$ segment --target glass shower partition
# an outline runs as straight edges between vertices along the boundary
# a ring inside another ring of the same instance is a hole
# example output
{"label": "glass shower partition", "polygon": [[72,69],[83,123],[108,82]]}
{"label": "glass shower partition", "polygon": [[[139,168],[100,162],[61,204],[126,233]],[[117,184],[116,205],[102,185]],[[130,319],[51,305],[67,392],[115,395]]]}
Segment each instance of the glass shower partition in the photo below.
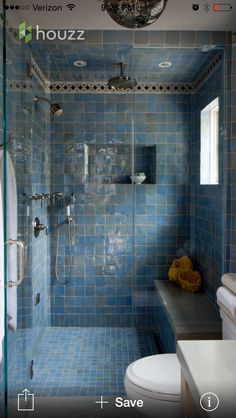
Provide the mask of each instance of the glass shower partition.
{"label": "glass shower partition", "polygon": [[6,59],[5,64],[6,116],[5,134],[6,140],[5,146],[6,168],[5,186],[6,194],[5,216],[6,240],[6,333],[6,354],[7,358],[5,371],[8,405],[12,407],[11,411],[17,411],[18,394],[20,400],[25,398],[24,389],[30,390],[29,342],[32,337],[32,304],[33,300],[32,277],[32,242],[30,218],[30,207],[26,197],[32,193],[32,187],[30,170],[32,153],[32,130],[31,93],[25,70],[25,63],[27,59],[27,49],[25,45],[17,42],[15,33],[6,24],[5,31],[5,41]]}
{"label": "glass shower partition", "polygon": [[[67,243],[67,225],[62,226],[66,213],[64,205],[54,205],[51,210],[51,221],[53,226],[51,284],[51,324],[55,327],[134,327],[134,307],[133,300],[134,278],[133,274],[134,204],[134,188],[130,178],[133,174],[134,146],[134,94],[120,91],[108,93],[100,91],[96,94],[88,92],[52,95],[52,100],[62,102],[64,108],[63,125],[60,119],[54,120],[51,125],[52,142],[52,188],[68,195],[74,194],[75,199],[71,209],[72,220],[71,231],[73,245],[72,256],[72,277],[64,288],[60,283],[68,269],[69,257],[63,258],[69,255]],[[60,227],[59,248],[57,248],[58,220]],[[60,276],[55,271],[56,259]]]}
{"label": "glass shower partition", "polygon": [[5,271],[6,298],[5,305],[6,318],[5,387],[9,409],[9,416],[13,416],[17,410],[31,410],[33,406],[33,399],[34,353],[43,331],[49,323],[48,286],[49,275],[48,252],[48,238],[43,230],[36,240],[34,227],[36,217],[40,219],[41,224],[48,225],[46,197],[50,192],[50,146],[48,138],[50,115],[48,109],[34,102],[35,95],[42,95],[42,88],[38,81],[32,78],[29,69],[29,63],[31,56],[31,49],[28,44],[18,39],[18,28],[13,28],[9,25],[7,15],[4,23],[5,29],[4,38],[6,55],[4,65],[5,116],[4,134],[5,138],[5,166],[6,170],[5,183],[6,196],[5,201],[6,260]]}

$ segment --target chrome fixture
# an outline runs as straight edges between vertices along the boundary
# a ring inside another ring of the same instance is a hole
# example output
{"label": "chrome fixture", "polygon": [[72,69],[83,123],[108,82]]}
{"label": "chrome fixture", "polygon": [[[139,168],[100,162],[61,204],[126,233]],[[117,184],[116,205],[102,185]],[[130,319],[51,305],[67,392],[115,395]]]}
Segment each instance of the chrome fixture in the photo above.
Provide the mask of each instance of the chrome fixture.
{"label": "chrome fixture", "polygon": [[48,226],[41,224],[39,219],[37,216],[34,220],[33,226],[34,228],[34,235],[36,239],[39,235],[41,231],[45,230],[46,235],[48,235]]}
{"label": "chrome fixture", "polygon": [[19,251],[19,280],[15,281],[16,282],[10,281],[7,284],[8,287],[20,286],[19,285],[24,281],[25,277],[25,245],[23,241],[10,239],[7,242],[8,245],[15,245],[18,247]]}
{"label": "chrome fixture", "polygon": [[46,201],[48,202],[47,205],[48,206],[52,205],[51,204],[51,195],[46,193],[36,194],[28,195],[25,193],[24,192],[23,197],[26,199],[24,200],[35,201],[41,200],[41,208],[43,208],[43,202]]}
{"label": "chrome fixture", "polygon": [[41,208],[43,208],[43,203],[46,199],[48,202],[48,206],[50,206],[51,202],[51,195],[49,194],[42,193],[41,202]]}
{"label": "chrome fixture", "polygon": [[56,192],[54,193],[53,194],[53,198],[57,199],[58,202],[63,196],[63,193],[61,192]]}
{"label": "chrome fixture", "polygon": [[59,209],[61,205],[61,200],[63,196],[63,193],[61,192],[55,192],[54,194],[53,192],[52,198],[53,196],[53,201],[54,205],[56,202]]}
{"label": "chrome fixture", "polygon": [[71,216],[67,216],[65,222],[67,224],[71,224],[73,222],[73,218]]}
{"label": "chrome fixture", "polygon": [[55,116],[60,116],[63,112],[63,108],[57,103],[52,102],[48,99],[43,97],[37,96],[35,96],[33,100],[36,102],[44,101],[48,103],[50,105],[50,109],[51,113],[57,115]]}
{"label": "chrome fixture", "polygon": [[141,28],[152,24],[160,17],[164,10],[166,6],[168,0],[137,0],[130,2],[124,2],[124,0],[104,0],[104,8],[108,13],[113,20],[120,25],[127,28]]}
{"label": "chrome fixture", "polygon": [[124,68],[126,64],[127,63],[122,62],[118,64],[120,67],[120,76],[117,76],[112,78],[108,80],[108,86],[113,88],[116,89],[126,89],[130,88],[131,89],[137,85],[137,83],[136,79],[131,79],[133,78],[124,75]]}
{"label": "chrome fixture", "polygon": [[[61,192],[56,192],[51,194],[47,193],[38,193],[30,195],[23,193],[23,198],[24,196],[25,201],[41,201],[41,208],[43,208],[43,204],[46,200],[48,208],[52,204],[58,203],[60,208],[61,204],[70,207],[75,201],[74,193],[68,194],[64,194]],[[67,213],[68,216],[71,213]]]}

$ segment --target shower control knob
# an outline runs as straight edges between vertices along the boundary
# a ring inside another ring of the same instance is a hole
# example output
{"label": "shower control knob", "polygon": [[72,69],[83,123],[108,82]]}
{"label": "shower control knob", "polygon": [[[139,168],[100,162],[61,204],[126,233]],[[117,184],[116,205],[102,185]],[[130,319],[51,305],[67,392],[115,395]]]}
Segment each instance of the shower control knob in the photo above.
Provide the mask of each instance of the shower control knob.
{"label": "shower control knob", "polygon": [[34,235],[36,239],[39,235],[41,231],[45,230],[46,235],[48,235],[48,226],[41,224],[39,219],[40,218],[36,217],[33,224],[34,230]]}
{"label": "shower control knob", "polygon": [[51,204],[51,195],[49,194],[44,194],[44,197],[47,201],[48,206],[52,205]]}

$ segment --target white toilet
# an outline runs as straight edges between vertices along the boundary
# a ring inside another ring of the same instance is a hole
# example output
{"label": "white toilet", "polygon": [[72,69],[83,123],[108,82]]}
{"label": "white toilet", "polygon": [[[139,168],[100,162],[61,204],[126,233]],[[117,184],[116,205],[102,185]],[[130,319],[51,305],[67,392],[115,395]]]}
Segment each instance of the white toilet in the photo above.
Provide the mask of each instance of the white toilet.
{"label": "white toilet", "polygon": [[[144,407],[138,409],[147,416],[159,418],[179,418],[182,416],[181,411],[181,368],[176,354],[161,354],[142,358],[129,365],[126,371],[124,384],[128,399],[137,400],[142,399]],[[231,320],[221,309],[220,313],[222,320],[223,339],[236,340],[236,321]]]}
{"label": "white toilet", "polygon": [[161,354],[142,358],[129,365],[126,371],[125,380],[125,387],[126,393],[129,399],[137,400],[140,399],[143,401],[143,408],[139,408],[141,412],[148,416],[175,418],[180,417],[181,403],[181,375],[180,364],[177,358],[176,354]]}

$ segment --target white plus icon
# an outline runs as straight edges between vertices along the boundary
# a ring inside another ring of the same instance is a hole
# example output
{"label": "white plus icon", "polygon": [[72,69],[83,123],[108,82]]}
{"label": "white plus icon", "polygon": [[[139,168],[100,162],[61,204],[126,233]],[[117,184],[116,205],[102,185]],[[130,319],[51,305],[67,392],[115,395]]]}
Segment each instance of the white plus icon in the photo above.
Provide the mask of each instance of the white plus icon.
{"label": "white plus icon", "polygon": [[108,401],[104,401],[103,398],[103,396],[101,396],[101,400],[100,401],[96,401],[95,403],[100,404],[101,409],[103,409],[103,405],[106,404],[110,403]]}

